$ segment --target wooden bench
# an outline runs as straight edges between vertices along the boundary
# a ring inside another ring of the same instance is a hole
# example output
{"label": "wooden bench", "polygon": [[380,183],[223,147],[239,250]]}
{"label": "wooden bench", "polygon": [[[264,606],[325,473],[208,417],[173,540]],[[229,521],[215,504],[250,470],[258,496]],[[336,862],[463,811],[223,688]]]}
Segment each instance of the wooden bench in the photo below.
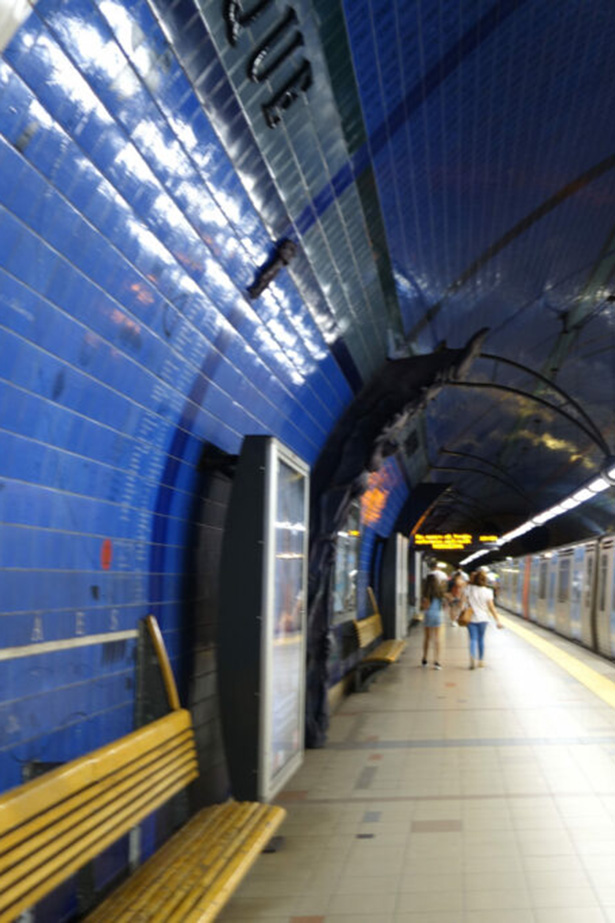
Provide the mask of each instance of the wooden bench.
{"label": "wooden bench", "polygon": [[382,640],[377,646],[371,647],[383,634],[383,628],[381,616],[372,590],[368,587],[368,592],[374,613],[370,616],[363,619],[353,621],[359,649],[366,652],[355,668],[355,691],[363,691],[367,689],[375,674],[382,669],[397,661],[405,649],[407,643],[403,640]]}
{"label": "wooden bench", "polygon": [[[150,615],[146,621],[161,667],[171,713],[108,745],[53,770],[0,796],[0,923],[8,923],[30,908],[102,851],[124,835],[198,776],[194,733],[189,712],[180,706],[175,682],[157,623]],[[278,806],[230,801],[202,809],[98,907],[87,920],[118,923],[122,920],[157,921],[209,921],[214,919],[284,819],[286,811]]]}

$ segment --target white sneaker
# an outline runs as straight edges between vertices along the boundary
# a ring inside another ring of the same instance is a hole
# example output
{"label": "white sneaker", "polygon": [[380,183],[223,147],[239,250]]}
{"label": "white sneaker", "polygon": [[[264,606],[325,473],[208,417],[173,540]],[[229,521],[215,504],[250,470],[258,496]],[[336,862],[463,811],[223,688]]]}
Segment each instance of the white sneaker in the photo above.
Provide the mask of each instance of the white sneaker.
{"label": "white sneaker", "polygon": [[469,668],[470,670],[474,670],[476,665],[475,660],[473,657],[470,657],[470,663]]}

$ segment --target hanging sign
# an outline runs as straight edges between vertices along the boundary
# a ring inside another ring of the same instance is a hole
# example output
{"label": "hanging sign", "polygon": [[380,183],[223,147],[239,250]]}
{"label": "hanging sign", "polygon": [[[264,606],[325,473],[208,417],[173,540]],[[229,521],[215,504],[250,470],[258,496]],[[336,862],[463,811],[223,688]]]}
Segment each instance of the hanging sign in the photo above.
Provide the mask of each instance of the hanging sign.
{"label": "hanging sign", "polygon": [[472,534],[462,533],[424,534],[417,533],[414,537],[415,546],[428,546],[435,550],[463,550],[467,545],[472,544],[473,538]]}

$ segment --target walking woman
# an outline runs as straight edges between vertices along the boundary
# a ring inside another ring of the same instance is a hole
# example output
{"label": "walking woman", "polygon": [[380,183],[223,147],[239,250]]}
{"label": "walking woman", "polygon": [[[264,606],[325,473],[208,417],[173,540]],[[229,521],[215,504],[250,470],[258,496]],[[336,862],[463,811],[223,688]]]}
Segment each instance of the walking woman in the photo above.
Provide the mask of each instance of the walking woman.
{"label": "walking woman", "polygon": [[466,605],[472,609],[472,616],[467,626],[469,634],[470,662],[470,669],[484,666],[484,636],[489,623],[493,618],[499,630],[504,627],[500,620],[493,601],[493,591],[489,588],[486,574],[482,571],[478,571],[474,576],[472,582],[465,588],[465,597]]}
{"label": "walking woman", "polygon": [[443,582],[434,574],[428,574],[425,579],[422,596],[421,608],[424,613],[423,617],[424,633],[422,667],[427,666],[430,641],[434,649],[434,669],[440,670],[441,666],[439,661],[440,651],[440,629],[442,622],[442,615],[444,591]]}

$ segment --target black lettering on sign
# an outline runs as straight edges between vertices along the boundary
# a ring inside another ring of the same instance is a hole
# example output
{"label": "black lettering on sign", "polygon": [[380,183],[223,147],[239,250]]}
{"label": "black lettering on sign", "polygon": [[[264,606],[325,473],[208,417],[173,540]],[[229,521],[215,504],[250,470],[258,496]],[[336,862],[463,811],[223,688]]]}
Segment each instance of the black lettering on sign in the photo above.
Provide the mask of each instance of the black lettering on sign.
{"label": "black lettering on sign", "polygon": [[253,82],[261,82],[268,78],[292,52],[303,44],[302,34],[296,30],[291,41],[267,66],[263,66],[272,53],[273,49],[291,25],[297,22],[297,17],[295,11],[289,8],[282,22],[271,32],[267,36],[250,58],[247,67],[247,75]]}
{"label": "black lettering on sign", "polygon": [[[302,34],[297,28],[290,32],[298,20],[294,8],[287,7],[282,19],[268,34],[251,54],[247,62],[247,75],[252,82],[261,83],[270,78],[273,73],[305,43]],[[312,83],[312,69],[309,61],[303,58],[293,76],[262,106],[265,119],[268,126],[274,129],[281,121],[284,113],[296,100],[300,93],[306,93]],[[241,30],[255,21],[261,13],[269,7],[273,0],[257,0],[248,9],[244,9],[241,0],[224,0],[223,15],[227,29],[227,38],[230,45],[236,46]]]}
{"label": "black lettering on sign", "polygon": [[224,5],[223,14],[227,29],[227,36],[229,44],[233,46],[237,43],[238,36],[241,29],[255,21],[258,16],[271,4],[272,0],[260,0],[254,4],[251,8],[244,12],[240,0],[225,0]]}
{"label": "black lettering on sign", "polygon": [[312,72],[310,62],[305,59],[296,73],[272,99],[262,107],[266,121],[270,128],[275,128],[281,120],[285,110],[289,109],[297,98],[300,92],[306,92],[312,84]]}

